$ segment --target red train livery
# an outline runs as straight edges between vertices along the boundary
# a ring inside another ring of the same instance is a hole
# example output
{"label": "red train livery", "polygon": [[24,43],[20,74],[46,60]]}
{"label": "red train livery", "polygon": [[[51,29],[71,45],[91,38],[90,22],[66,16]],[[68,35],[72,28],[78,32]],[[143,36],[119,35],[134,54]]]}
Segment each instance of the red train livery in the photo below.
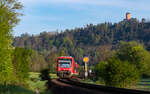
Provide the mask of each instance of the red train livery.
{"label": "red train livery", "polygon": [[78,69],[79,65],[75,62],[73,57],[67,56],[60,56],[62,57],[58,57],[57,60],[57,76],[59,76],[61,78],[69,78],[75,75],[78,75]]}

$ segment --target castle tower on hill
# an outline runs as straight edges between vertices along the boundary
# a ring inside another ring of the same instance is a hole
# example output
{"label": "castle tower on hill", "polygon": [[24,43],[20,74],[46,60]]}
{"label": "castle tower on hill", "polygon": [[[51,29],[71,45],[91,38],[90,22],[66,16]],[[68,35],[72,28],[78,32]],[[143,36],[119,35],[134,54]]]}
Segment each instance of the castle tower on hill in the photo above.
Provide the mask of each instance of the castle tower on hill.
{"label": "castle tower on hill", "polygon": [[126,14],[126,20],[130,20],[131,19],[131,15],[128,11]]}

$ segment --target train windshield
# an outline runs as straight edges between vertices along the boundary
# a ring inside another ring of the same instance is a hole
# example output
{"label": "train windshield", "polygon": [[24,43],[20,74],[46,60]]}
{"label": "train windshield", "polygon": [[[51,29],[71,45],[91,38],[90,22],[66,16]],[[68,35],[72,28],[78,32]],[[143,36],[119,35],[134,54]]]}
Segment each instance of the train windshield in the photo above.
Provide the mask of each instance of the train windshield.
{"label": "train windshield", "polygon": [[71,61],[61,60],[59,60],[59,67],[62,68],[70,68],[71,66]]}

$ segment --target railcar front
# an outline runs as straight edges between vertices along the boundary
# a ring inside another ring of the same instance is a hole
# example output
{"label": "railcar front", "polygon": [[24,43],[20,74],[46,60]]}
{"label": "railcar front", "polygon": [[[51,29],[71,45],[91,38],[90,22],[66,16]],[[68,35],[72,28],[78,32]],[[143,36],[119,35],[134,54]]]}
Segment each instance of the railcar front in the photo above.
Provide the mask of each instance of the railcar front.
{"label": "railcar front", "polygon": [[71,77],[73,72],[72,73],[73,69],[72,71],[73,63],[74,61],[72,57],[58,57],[57,60],[57,76],[59,76],[61,78],[70,78]]}

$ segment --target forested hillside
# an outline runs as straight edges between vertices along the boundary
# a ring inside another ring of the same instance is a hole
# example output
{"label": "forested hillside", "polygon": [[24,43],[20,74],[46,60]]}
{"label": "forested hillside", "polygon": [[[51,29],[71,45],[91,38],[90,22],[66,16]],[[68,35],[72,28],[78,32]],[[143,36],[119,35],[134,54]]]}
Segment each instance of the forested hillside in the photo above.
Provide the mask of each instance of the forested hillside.
{"label": "forested hillside", "polygon": [[90,57],[90,65],[94,65],[100,61],[107,60],[115,51],[119,46],[120,41],[137,41],[141,43],[145,46],[147,50],[150,50],[150,22],[149,22],[144,19],[143,18],[141,22],[135,18],[133,18],[128,21],[126,20],[121,21],[117,23],[103,23],[95,25],[91,24],[90,24],[85,27],[72,29],[73,30],[66,30],[63,32],[57,33],[59,32],[53,33],[47,32],[43,32],[38,35],[33,35],[23,34],[19,37],[15,37],[14,40],[13,45],[19,47],[31,48],[39,52],[40,55],[44,57],[44,62],[50,66],[54,66],[55,60],[57,56],[62,55],[69,55],[75,57],[75,59],[78,63],[82,65],[83,64],[82,59],[85,55]]}

